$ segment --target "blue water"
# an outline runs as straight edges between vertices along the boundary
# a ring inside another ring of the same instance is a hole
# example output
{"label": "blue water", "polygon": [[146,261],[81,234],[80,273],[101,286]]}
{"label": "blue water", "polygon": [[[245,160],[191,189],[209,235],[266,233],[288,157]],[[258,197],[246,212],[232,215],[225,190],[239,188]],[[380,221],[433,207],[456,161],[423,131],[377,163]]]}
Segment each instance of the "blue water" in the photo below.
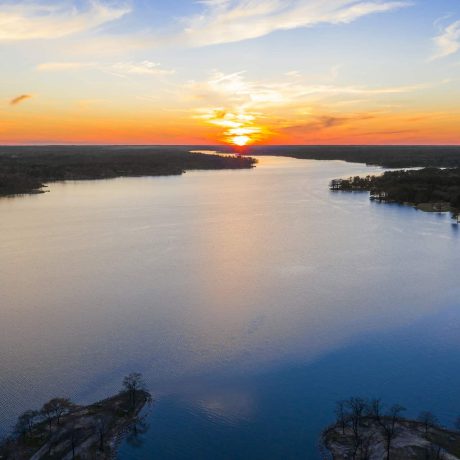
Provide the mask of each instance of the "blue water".
{"label": "blue water", "polygon": [[459,297],[460,233],[447,214],[427,214],[407,207],[371,203],[365,193],[331,193],[326,186],[331,178],[380,171],[360,165],[267,157],[252,171],[189,172],[182,177],[129,179],[53,184],[49,194],[0,201],[0,239],[0,427],[6,432],[20,411],[38,406],[52,395],[68,396],[83,404],[116,392],[125,373],[142,371],[156,401],[146,413],[150,428],[136,448],[125,442],[120,449],[120,459],[318,459],[317,443],[320,432],[333,418],[334,401],[355,395],[380,397],[389,403],[402,403],[413,416],[421,410],[433,410],[446,425],[460,414]]}

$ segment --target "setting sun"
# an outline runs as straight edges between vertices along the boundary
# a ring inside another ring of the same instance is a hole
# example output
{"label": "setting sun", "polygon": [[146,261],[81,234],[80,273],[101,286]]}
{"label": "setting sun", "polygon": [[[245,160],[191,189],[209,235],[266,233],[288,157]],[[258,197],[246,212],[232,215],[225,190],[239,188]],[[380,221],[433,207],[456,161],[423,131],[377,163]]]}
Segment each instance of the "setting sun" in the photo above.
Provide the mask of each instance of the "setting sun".
{"label": "setting sun", "polygon": [[242,135],[240,136],[236,136],[232,138],[232,143],[238,146],[244,146],[248,144],[251,140],[250,136]]}

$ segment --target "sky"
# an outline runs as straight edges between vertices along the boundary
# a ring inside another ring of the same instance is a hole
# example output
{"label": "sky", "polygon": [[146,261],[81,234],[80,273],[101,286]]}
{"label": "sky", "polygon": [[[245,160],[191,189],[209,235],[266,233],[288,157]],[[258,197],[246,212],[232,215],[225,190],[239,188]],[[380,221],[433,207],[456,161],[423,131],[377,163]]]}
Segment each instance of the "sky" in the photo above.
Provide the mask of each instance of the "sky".
{"label": "sky", "polygon": [[460,0],[99,0],[0,0],[0,144],[290,144],[460,144]]}

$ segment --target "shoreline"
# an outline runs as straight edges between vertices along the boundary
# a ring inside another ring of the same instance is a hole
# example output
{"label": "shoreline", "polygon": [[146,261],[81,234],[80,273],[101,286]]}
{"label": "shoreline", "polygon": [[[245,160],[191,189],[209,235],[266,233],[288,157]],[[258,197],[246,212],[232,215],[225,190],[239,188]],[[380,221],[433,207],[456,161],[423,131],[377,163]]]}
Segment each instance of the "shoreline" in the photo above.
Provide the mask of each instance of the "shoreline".
{"label": "shoreline", "polygon": [[144,417],[139,416],[143,409],[153,401],[149,392],[138,388],[134,393],[128,390],[89,405],[69,405],[69,409],[64,413],[48,418],[44,414],[40,421],[32,425],[30,421],[22,425],[22,431],[19,425],[25,414],[36,411],[28,411],[20,417],[15,430],[15,434],[6,439],[0,446],[0,459],[29,460],[39,460],[52,459],[71,460],[75,458],[98,458],[103,460],[115,458],[118,448],[125,437],[131,434],[135,436],[143,432],[138,427],[143,424]]}

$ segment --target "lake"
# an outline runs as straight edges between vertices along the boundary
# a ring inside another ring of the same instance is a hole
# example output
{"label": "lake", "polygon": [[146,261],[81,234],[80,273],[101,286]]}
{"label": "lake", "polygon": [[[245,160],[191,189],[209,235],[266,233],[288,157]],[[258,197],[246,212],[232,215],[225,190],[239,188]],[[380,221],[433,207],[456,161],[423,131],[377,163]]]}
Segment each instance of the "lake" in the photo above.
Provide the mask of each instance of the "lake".
{"label": "lake", "polygon": [[20,411],[38,407],[52,396],[68,396],[78,403],[89,403],[118,391],[123,376],[132,371],[142,372],[156,401],[148,413],[149,430],[138,446],[123,442],[119,459],[318,459],[317,442],[321,430],[332,421],[335,401],[357,395],[381,397],[388,403],[402,403],[411,415],[430,409],[447,425],[460,415],[460,231],[447,214],[427,214],[408,207],[371,203],[367,193],[330,193],[328,183],[331,178],[382,171],[365,165],[267,157],[253,170],[190,172],[183,176],[52,183],[47,194],[0,199],[0,428],[7,433]]}

